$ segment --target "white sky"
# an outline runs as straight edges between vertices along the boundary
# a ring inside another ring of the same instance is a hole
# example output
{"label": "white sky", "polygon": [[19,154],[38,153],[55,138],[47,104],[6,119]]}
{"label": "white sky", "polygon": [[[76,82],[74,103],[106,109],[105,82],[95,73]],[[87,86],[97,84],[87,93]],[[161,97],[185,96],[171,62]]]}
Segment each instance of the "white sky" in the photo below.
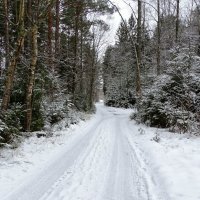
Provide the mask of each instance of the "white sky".
{"label": "white sky", "polygon": [[[116,14],[115,12],[112,16],[108,16],[106,19],[107,22],[110,26],[110,30],[107,37],[109,37],[109,42],[110,44],[114,44],[115,40],[115,38],[116,32],[118,28],[121,21],[121,18],[117,11]],[[113,3],[119,8],[120,12],[122,15],[124,19],[128,19],[129,18],[131,14],[131,10],[129,6],[124,3],[123,0],[112,0]]]}
{"label": "white sky", "polygon": [[[116,32],[118,28],[121,21],[121,18],[117,12],[111,16],[106,17],[106,20],[107,22],[110,26],[110,30],[106,37],[109,44],[114,44]],[[125,3],[123,2],[125,1],[131,4],[134,10],[137,10],[137,4],[133,2],[135,1],[133,0],[112,0],[113,3],[119,8],[122,15],[124,19],[128,19],[130,16],[132,12],[131,8]],[[180,0],[180,7],[181,13],[182,15],[186,15],[187,10],[188,10],[192,0]],[[149,14],[148,19],[149,17],[150,22],[148,23],[153,24],[155,23],[155,20],[153,19],[153,15]],[[156,0],[148,0],[149,4],[150,3],[156,4]]]}

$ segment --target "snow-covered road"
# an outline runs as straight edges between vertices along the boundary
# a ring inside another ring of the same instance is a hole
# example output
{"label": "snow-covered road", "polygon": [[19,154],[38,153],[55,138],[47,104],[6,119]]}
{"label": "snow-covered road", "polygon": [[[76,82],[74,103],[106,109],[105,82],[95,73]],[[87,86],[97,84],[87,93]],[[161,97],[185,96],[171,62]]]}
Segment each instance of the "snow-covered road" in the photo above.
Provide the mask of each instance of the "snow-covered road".
{"label": "snow-covered road", "polygon": [[148,169],[145,165],[145,162],[141,156],[139,150],[133,141],[129,140],[133,130],[129,126],[130,121],[127,112],[120,111],[119,112],[115,109],[105,107],[101,104],[97,104],[97,119],[83,128],[81,136],[78,137],[69,144],[63,147],[61,152],[52,160],[47,163],[44,168],[37,170],[33,173],[21,184],[17,185],[13,191],[6,196],[3,200],[89,200],[131,200],[162,199],[160,195],[153,179],[149,174]]}
{"label": "snow-covered road", "polygon": [[[97,113],[89,120],[78,125],[73,126],[65,131],[55,132],[54,137],[48,138],[38,138],[35,136],[25,140],[18,149],[5,150],[5,152],[0,152],[0,200],[199,200],[200,198],[200,149],[199,145],[200,141],[200,137],[196,137],[188,134],[182,135],[168,132],[167,130],[161,129],[150,128],[130,120],[129,116],[134,111],[122,109],[105,107],[102,103],[97,103]],[[160,138],[159,142],[154,141],[155,134]]]}

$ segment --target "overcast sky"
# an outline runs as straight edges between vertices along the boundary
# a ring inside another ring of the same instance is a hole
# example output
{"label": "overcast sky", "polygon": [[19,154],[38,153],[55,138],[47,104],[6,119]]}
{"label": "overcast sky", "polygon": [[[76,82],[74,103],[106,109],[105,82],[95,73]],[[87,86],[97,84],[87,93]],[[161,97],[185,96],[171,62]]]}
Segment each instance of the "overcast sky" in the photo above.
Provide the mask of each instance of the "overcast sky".
{"label": "overcast sky", "polygon": [[[116,32],[121,21],[121,18],[117,12],[111,16],[106,17],[106,20],[107,22],[110,26],[110,30],[106,37],[108,38],[107,41],[110,44],[114,44],[115,40],[115,38]],[[130,16],[132,12],[131,8],[125,3],[124,4],[124,0],[112,0],[113,3],[119,8],[122,15],[124,19],[128,19]],[[188,6],[191,2],[191,0],[180,0],[181,6],[180,5],[181,13],[183,15],[187,14]],[[151,15],[154,15],[149,13],[148,16],[149,21],[150,25],[153,24],[151,25],[155,24],[155,21]],[[137,8],[137,4],[135,4],[135,10],[134,8],[134,4],[133,0],[125,0],[125,1],[130,3],[135,11]],[[156,0],[148,0],[148,2],[155,3],[156,3]]]}
{"label": "overcast sky", "polygon": [[[108,34],[109,40],[108,40],[110,44],[114,44],[115,40],[115,38],[116,32],[118,28],[121,21],[121,18],[117,12],[115,13],[111,16],[107,16],[106,20],[107,22],[110,26],[110,30]],[[129,18],[131,14],[131,10],[130,7],[127,6],[123,1],[124,0],[112,0],[113,3],[120,9],[120,13],[121,13],[124,19],[128,19]]]}

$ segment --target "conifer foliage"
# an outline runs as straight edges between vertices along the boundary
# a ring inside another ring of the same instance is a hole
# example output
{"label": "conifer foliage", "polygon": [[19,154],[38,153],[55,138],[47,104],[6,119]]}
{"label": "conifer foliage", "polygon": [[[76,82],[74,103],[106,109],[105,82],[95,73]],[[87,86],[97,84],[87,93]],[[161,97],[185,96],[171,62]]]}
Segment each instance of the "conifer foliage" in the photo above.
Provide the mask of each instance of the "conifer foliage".
{"label": "conifer foliage", "polygon": [[42,1],[34,0],[18,0],[14,1],[6,0],[1,0],[0,5],[0,73],[1,77],[0,88],[1,112],[0,115],[0,143],[3,144],[11,141],[23,131],[29,132],[43,129],[46,124],[52,125],[64,118],[67,117],[73,121],[73,112],[84,111],[91,111],[95,100],[96,82],[98,71],[98,55],[95,34],[91,31],[96,27],[106,27],[105,23],[101,20],[92,20],[90,16],[95,15],[99,16],[113,13],[113,8],[105,0],[46,0]]}
{"label": "conifer foliage", "polygon": [[[182,133],[188,132],[199,133],[200,122],[199,113],[199,93],[200,89],[199,78],[199,37],[200,23],[199,1],[191,1],[191,10],[188,10],[188,16],[182,16],[180,10],[180,0],[168,1],[169,0],[146,1],[138,0],[138,7],[136,10],[132,3],[127,5],[135,12],[130,18],[128,24],[121,14],[122,22],[119,27],[117,34],[117,40],[114,46],[109,46],[105,54],[103,66],[105,102],[107,105],[125,107],[131,107],[135,105],[137,112],[131,116],[138,122],[141,122],[154,127],[170,128],[170,130]],[[154,16],[156,26],[153,28],[153,32],[147,31],[151,28],[146,20],[150,8],[155,12]]]}

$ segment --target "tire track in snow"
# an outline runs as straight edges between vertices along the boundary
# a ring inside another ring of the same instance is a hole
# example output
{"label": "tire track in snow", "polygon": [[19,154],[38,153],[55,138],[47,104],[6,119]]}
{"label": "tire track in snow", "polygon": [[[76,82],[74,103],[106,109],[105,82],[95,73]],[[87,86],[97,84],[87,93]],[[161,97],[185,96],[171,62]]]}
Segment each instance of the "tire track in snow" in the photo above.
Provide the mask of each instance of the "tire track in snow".
{"label": "tire track in snow", "polygon": [[[160,189],[160,185],[157,183],[155,179],[156,177],[151,174],[154,174],[150,172],[151,168],[148,164],[147,160],[143,152],[138,146],[138,145],[131,136],[131,134],[135,134],[132,132],[138,132],[138,130],[136,130],[136,127],[130,126],[130,121],[126,120],[123,120],[122,123],[123,128],[127,142],[127,144],[130,148],[130,150],[132,153],[132,161],[134,168],[133,172],[135,172],[139,178],[138,184],[141,184],[141,187],[138,187],[138,195],[142,194],[146,194],[140,189],[144,188],[144,191],[145,189],[147,195],[145,199],[144,195],[141,199],[156,200],[169,200],[169,198],[165,191],[161,191]],[[136,161],[136,165],[134,164]]]}
{"label": "tire track in snow", "polygon": [[119,124],[120,126],[120,121],[119,119],[115,117],[115,122],[114,127],[115,125],[115,131],[114,135],[115,139],[115,143],[112,155],[112,157],[109,169],[109,175],[107,178],[107,184],[105,185],[103,197],[102,196],[101,200],[130,200],[134,199],[134,196],[131,190],[131,182],[130,177],[131,171],[129,159],[129,153],[124,143],[124,139],[122,136],[121,130]]}
{"label": "tire track in snow", "polygon": [[102,119],[97,120],[94,124],[87,129],[87,126],[83,131],[87,132],[76,141],[75,141],[70,148],[66,147],[66,150],[63,151],[56,160],[52,161],[47,168],[43,169],[28,180],[26,180],[13,191],[1,200],[37,200],[41,198],[52,186],[53,184],[55,188],[55,182],[59,182],[59,179],[61,182],[68,173],[67,169],[68,170],[74,163],[79,155],[87,148],[89,144],[92,139],[95,139],[96,135],[94,134],[96,129],[104,123],[105,118],[100,118]]}
{"label": "tire track in snow", "polygon": [[90,124],[90,127],[83,130],[83,134],[72,144],[66,147],[61,154],[44,169],[37,174],[28,181],[18,188],[4,200],[167,200],[157,195],[156,187],[156,183],[149,172],[149,167],[142,152],[137,146],[132,137],[133,131],[137,131],[135,127],[129,126],[128,114],[117,109],[98,106],[97,113],[100,119],[95,122]]}
{"label": "tire track in snow", "polygon": [[109,132],[107,126],[108,128],[111,122],[112,124],[112,120],[108,119],[95,131],[96,138],[90,141],[91,144],[83,153],[77,160],[73,167],[72,171],[73,171],[71,175],[65,177],[61,184],[58,188],[52,188],[51,191],[46,194],[41,200],[69,200],[80,199],[87,200],[96,199],[98,194],[100,194],[101,186],[103,184],[106,171],[106,161],[109,160],[104,158],[107,153],[107,157],[111,156],[110,152],[110,148],[112,145],[112,140],[111,136],[112,132]]}
{"label": "tire track in snow", "polygon": [[129,121],[128,116],[121,115],[117,113],[116,109],[109,109],[111,113],[115,116],[116,120],[116,125],[115,123],[116,128],[115,132],[116,140],[112,157],[109,173],[110,174],[107,179],[107,185],[106,185],[103,198],[100,200],[162,200],[166,200],[166,198],[163,198],[156,189],[155,181],[151,176],[148,169],[149,166],[144,162],[144,157],[139,150],[132,139],[130,137],[133,131],[128,126],[127,122]]}

